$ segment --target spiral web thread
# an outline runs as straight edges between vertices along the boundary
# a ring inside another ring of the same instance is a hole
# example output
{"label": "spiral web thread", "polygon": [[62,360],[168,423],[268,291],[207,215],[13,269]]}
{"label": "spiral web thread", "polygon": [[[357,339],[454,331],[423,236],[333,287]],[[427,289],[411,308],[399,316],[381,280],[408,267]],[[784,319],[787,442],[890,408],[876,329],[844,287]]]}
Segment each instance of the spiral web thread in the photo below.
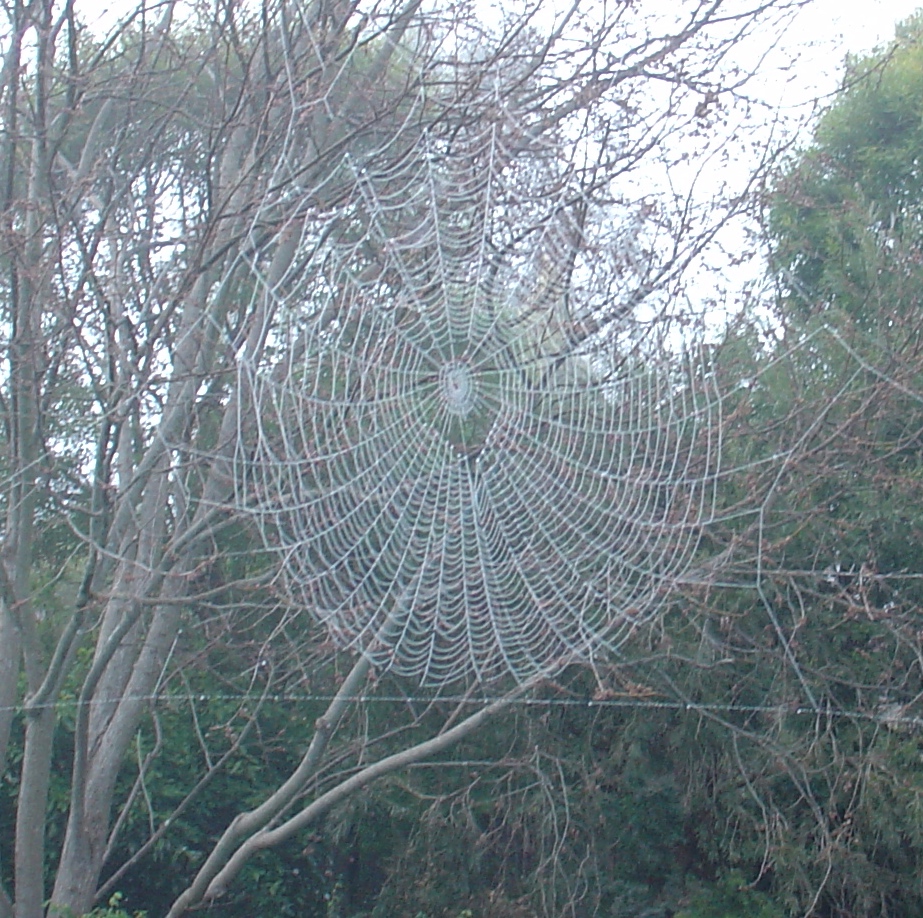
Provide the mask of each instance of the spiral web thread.
{"label": "spiral web thread", "polygon": [[587,201],[567,165],[508,144],[495,126],[452,146],[424,135],[380,170],[352,166],[353,192],[334,212],[304,231],[298,273],[270,291],[279,304],[267,348],[273,359],[241,368],[254,435],[238,449],[238,507],[258,521],[266,546],[278,556],[285,600],[319,618],[339,645],[363,651],[377,665],[434,686],[470,677],[485,683],[508,674],[521,681],[570,660],[588,660],[621,644],[633,628],[656,614],[693,559],[703,523],[712,515],[720,446],[720,405],[704,355],[642,356],[631,320],[631,291],[644,285],[633,234]]}

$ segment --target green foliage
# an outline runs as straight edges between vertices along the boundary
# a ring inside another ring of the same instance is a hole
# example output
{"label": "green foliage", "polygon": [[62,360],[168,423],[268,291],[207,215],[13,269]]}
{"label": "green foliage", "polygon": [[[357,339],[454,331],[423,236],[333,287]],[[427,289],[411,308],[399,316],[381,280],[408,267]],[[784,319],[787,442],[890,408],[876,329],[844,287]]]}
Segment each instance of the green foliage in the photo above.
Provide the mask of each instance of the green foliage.
{"label": "green foliage", "polygon": [[93,909],[85,918],[146,918],[147,913],[143,911],[138,911],[128,912],[122,907],[122,903],[124,896],[120,893],[116,892],[109,899],[106,907]]}
{"label": "green foliage", "polygon": [[820,311],[828,322],[838,314],[858,323],[875,341],[891,342],[895,322],[915,308],[923,274],[923,167],[918,156],[923,144],[923,19],[919,14],[902,25],[894,48],[849,61],[843,90],[818,123],[813,142],[778,180],[770,200],[769,229],[775,244],[775,261],[781,283],[787,291],[785,309],[803,321]]}
{"label": "green foliage", "polygon": [[733,871],[719,881],[696,892],[690,905],[676,913],[675,918],[783,918],[784,914],[780,908],[773,904],[769,897],[746,884],[742,874],[737,871]]}
{"label": "green foliage", "polygon": [[[895,48],[851,61],[843,91],[820,120],[811,147],[798,153],[772,188],[767,219],[779,289],[776,339],[768,345],[746,323],[731,332],[717,363],[726,391],[728,484],[721,496],[730,516],[722,536],[760,564],[758,582],[745,564],[724,579],[741,585],[696,591],[670,628],[674,654],[699,664],[699,671],[667,667],[674,685],[703,706],[730,702],[752,710],[723,716],[727,730],[709,726],[689,741],[703,763],[684,774],[685,801],[702,815],[695,829],[700,846],[725,882],[704,888],[681,915],[799,914],[913,916],[923,909],[923,837],[917,816],[922,788],[919,740],[907,720],[923,687],[919,610],[923,605],[919,573],[923,568],[923,367],[919,315],[923,262],[923,20],[917,16],[900,27]],[[734,900],[748,890],[739,878],[760,875],[772,899]]]}
{"label": "green foliage", "polygon": [[[147,912],[139,910],[127,911],[123,904],[125,897],[122,892],[115,892],[110,897],[106,905],[95,908],[82,917],[85,918],[147,918]],[[50,918],[76,918],[70,910],[63,911],[59,908],[53,908]]]}

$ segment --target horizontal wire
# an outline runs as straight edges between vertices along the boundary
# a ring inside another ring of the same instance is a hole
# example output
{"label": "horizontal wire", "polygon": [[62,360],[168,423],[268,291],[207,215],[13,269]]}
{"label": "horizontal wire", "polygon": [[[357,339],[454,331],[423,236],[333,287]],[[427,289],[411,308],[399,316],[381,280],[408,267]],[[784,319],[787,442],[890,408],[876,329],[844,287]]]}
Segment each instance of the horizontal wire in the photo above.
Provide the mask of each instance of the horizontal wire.
{"label": "horizontal wire", "polygon": [[[913,717],[894,713],[868,712],[835,708],[770,704],[702,703],[631,697],[591,699],[569,698],[519,698],[506,701],[508,707],[531,708],[609,708],[670,710],[691,713],[713,713],[774,714],[778,716],[807,716],[842,719],[858,719],[890,726],[900,724],[923,726],[923,717]],[[463,695],[354,695],[340,698],[333,694],[279,693],[266,696],[264,700],[274,703],[304,702],[329,703],[336,699],[352,704],[428,704],[438,703],[474,706],[484,706],[505,701],[505,695],[474,697]],[[187,693],[125,695],[117,698],[96,699],[82,702],[76,698],[44,703],[32,706],[23,704],[0,706],[1,712],[23,714],[35,711],[55,708],[68,710],[86,706],[113,704],[123,701],[143,701],[165,703],[202,703],[212,701],[257,701],[262,697],[252,693]]]}

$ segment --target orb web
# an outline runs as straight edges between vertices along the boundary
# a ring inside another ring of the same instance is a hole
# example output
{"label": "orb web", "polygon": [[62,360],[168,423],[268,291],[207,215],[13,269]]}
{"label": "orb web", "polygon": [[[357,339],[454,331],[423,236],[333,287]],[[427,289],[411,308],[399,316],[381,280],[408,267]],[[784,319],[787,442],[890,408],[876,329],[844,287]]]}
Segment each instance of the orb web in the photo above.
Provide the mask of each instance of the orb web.
{"label": "orb web", "polygon": [[625,306],[633,283],[617,233],[602,214],[600,234],[614,246],[588,245],[587,203],[582,191],[556,174],[514,169],[515,154],[494,128],[468,140],[468,149],[449,157],[425,135],[394,166],[353,170],[352,192],[336,211],[303,231],[300,270],[270,291],[278,306],[266,348],[273,360],[241,367],[251,435],[238,445],[237,506],[258,521],[267,548],[277,556],[285,599],[321,620],[338,644],[365,652],[377,664],[432,685],[472,677],[485,682],[509,674],[521,681],[570,660],[588,660],[619,646],[631,631],[657,613],[693,559],[703,524],[712,513],[720,443],[719,402],[702,352],[677,356],[637,347]]}

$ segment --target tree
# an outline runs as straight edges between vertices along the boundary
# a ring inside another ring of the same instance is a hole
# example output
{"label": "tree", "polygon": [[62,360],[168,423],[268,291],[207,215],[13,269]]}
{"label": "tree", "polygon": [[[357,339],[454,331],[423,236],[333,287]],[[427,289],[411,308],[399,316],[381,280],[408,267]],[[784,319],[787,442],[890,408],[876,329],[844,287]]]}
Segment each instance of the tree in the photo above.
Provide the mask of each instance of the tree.
{"label": "tree", "polygon": [[920,240],[921,177],[914,161],[920,133],[916,95],[921,83],[919,41],[920,23],[918,16],[900,25],[894,45],[871,56],[847,61],[843,90],[817,126],[813,143],[778,183],[770,217],[770,227],[777,244],[773,257],[788,295],[787,302],[793,311],[798,301],[832,313],[841,313],[876,336],[887,336],[889,324],[906,315],[919,284],[914,255]]}
{"label": "tree", "polygon": [[919,343],[919,205],[920,23],[916,17],[899,27],[895,44],[847,64],[843,89],[818,122],[809,145],[790,155],[767,189],[765,218],[775,293],[772,319],[762,327],[750,316],[729,332],[717,363],[724,382],[727,478],[721,492],[727,515],[710,533],[733,550],[722,572],[689,591],[685,613],[665,623],[672,659],[659,663],[647,682],[688,701],[703,719],[690,743],[697,765],[686,770],[688,804],[699,814],[693,835],[706,863],[734,868],[768,889],[792,912],[837,916],[870,914],[913,915],[920,910],[918,809],[921,787],[917,730],[921,685],[919,628],[921,367]]}
{"label": "tree", "polygon": [[[177,803],[175,820],[259,730],[263,708],[276,691],[306,679],[324,647],[275,596],[271,561],[238,511],[241,460],[254,447],[261,419],[253,411],[244,366],[284,376],[293,365],[289,344],[316,302],[336,302],[337,276],[322,274],[330,246],[352,252],[339,271],[365,270],[364,288],[400,292],[402,277],[387,272],[412,258],[438,258],[404,235],[414,222],[397,200],[387,200],[388,179],[416,157],[451,158],[467,136],[492,136],[485,151],[502,157],[484,163],[484,176],[513,176],[535,213],[521,215],[523,237],[550,238],[554,246],[535,246],[537,280],[546,279],[558,306],[583,284],[601,296],[592,314],[577,314],[570,348],[641,308],[669,320],[667,305],[686,269],[734,209],[734,203],[684,199],[663,204],[624,191],[624,179],[674,133],[702,131],[696,101],[721,94],[722,62],[729,46],[774,13],[774,3],[692,3],[674,20],[628,19],[627,13],[596,21],[576,5],[543,30],[530,14],[480,28],[473,10],[429,11],[419,1],[198,6],[184,19],[172,1],[154,10],[139,6],[108,34],[92,32],[81,20],[76,3],[16,2],[7,7],[0,89],[4,125],[1,256],[6,317],[7,368],[3,378],[4,540],[0,567],[0,760],[4,761],[22,715],[13,861],[0,914],[37,918],[48,898],[52,913],[89,909],[120,867],[109,862],[134,806],[146,801],[152,844],[176,824],[150,801],[146,779],[163,745],[160,699],[168,686],[187,686],[191,723],[206,764],[199,779]],[[363,734],[362,707],[354,701],[370,690],[370,657],[350,668],[292,773],[230,821],[173,905],[171,916],[184,913],[231,881],[252,854],[296,832],[373,778],[427,755],[435,755],[476,728],[524,688],[467,714],[463,703],[439,709],[439,724],[422,740],[411,728],[424,721],[410,704],[400,725],[381,726],[394,751]],[[209,668],[240,698],[204,732],[189,688]],[[57,741],[72,744],[64,837],[50,842],[49,796]],[[384,182],[373,214],[359,206],[371,177]],[[334,282],[334,293],[309,289],[305,277]],[[532,311],[540,329],[544,303],[537,283]],[[405,249],[404,262],[382,256],[388,243]],[[486,215],[502,223],[503,193]],[[488,223],[480,233],[484,252],[494,243]],[[354,710],[355,732],[347,731],[344,713]],[[592,258],[610,251],[598,275]]]}

